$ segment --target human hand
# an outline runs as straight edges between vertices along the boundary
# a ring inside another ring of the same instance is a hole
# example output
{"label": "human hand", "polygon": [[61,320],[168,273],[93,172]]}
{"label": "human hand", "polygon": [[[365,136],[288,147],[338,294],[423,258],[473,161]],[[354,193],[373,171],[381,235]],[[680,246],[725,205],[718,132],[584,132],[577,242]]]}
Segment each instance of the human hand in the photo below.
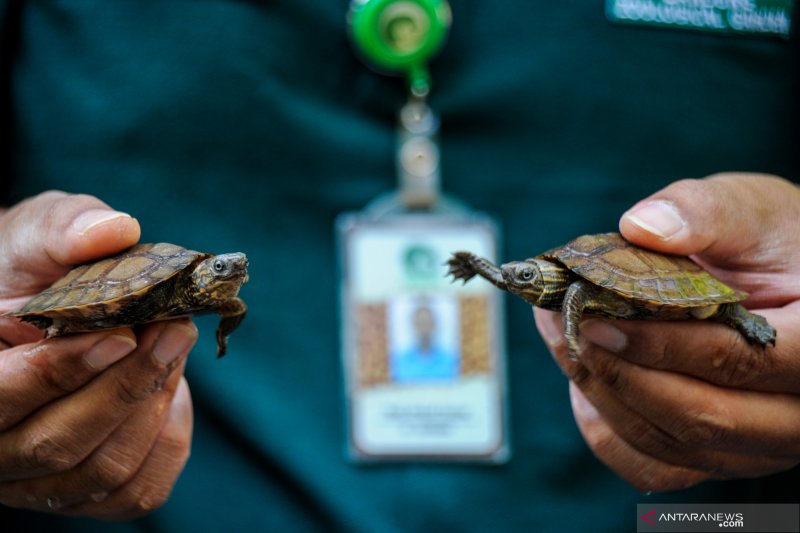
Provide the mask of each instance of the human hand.
{"label": "human hand", "polygon": [[643,491],[677,490],[708,479],[757,477],[789,469],[800,463],[800,224],[800,187],[770,176],[747,174],[721,174],[702,180],[679,181],[637,204],[622,217],[619,228],[626,239],[644,247],[668,253],[691,256],[724,282],[751,293],[744,305],[765,317],[778,330],[775,348],[749,345],[737,331],[718,323],[587,320],[581,324],[581,352],[578,362],[568,358],[559,315],[535,308],[536,325],[569,380],[573,409],[580,431],[596,455],[622,477]]}
{"label": "human hand", "polygon": [[[0,317],[0,456],[0,502],[7,506],[106,519],[123,519],[141,515],[163,504],[188,457],[192,426],[191,400],[182,372],[186,356],[197,338],[197,330],[188,319],[152,324],[134,332],[129,327],[42,340],[42,331],[11,318]],[[75,264],[112,254],[135,244],[140,235],[137,221],[92,197],[52,192],[39,195],[0,214],[0,313],[13,310],[67,272]]]}

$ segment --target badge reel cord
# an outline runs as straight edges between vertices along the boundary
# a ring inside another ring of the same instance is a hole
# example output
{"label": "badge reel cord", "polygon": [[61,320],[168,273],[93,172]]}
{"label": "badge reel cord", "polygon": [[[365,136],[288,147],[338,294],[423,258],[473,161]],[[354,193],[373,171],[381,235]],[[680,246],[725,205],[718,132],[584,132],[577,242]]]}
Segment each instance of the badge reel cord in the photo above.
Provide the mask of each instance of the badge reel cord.
{"label": "badge reel cord", "polygon": [[408,102],[401,108],[398,119],[398,139],[396,153],[396,162],[398,178],[398,192],[378,198],[369,205],[367,211],[376,218],[411,212],[446,214],[461,214],[466,210],[460,203],[441,195],[440,154],[437,139],[439,119],[426,102],[432,84],[427,64],[444,44],[451,22],[451,10],[446,0],[353,0],[348,17],[348,27],[352,42],[362,60],[373,69],[381,73],[404,76],[408,87]]}

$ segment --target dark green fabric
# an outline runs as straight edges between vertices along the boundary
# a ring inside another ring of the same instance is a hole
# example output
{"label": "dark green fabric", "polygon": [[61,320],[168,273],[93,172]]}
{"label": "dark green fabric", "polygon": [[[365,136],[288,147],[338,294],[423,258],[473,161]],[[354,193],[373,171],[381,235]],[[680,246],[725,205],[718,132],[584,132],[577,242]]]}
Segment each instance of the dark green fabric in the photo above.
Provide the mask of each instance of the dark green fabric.
{"label": "dark green fabric", "polygon": [[[242,292],[252,311],[231,339],[229,357],[215,361],[211,317],[198,320],[202,334],[187,371],[197,411],[193,455],[168,504],[145,520],[115,525],[0,510],[0,525],[82,530],[219,531],[226,527],[281,531],[620,531],[634,528],[636,502],[797,501],[798,471],[749,482],[717,482],[669,495],[641,495],[593,458],[572,422],[565,380],[537,336],[528,306],[509,299],[507,312],[512,460],[501,467],[401,463],[358,468],[345,462],[333,223],[337,213],[360,208],[376,195],[393,187],[394,115],[403,101],[402,82],[369,72],[353,55],[343,31],[347,2],[78,0],[22,3],[11,74],[14,121],[3,125],[13,140],[12,202],[52,187],[93,194],[140,219],[144,241],[167,241],[206,251],[246,251],[251,261],[251,279]],[[605,20],[601,1],[454,2],[454,24],[449,42],[433,66],[433,105],[441,114],[444,183],[449,192],[498,217],[503,227],[503,258],[526,257],[581,233],[614,230],[619,215],[636,201],[676,179],[726,170],[764,171],[798,180],[797,40],[785,41],[615,26]]]}

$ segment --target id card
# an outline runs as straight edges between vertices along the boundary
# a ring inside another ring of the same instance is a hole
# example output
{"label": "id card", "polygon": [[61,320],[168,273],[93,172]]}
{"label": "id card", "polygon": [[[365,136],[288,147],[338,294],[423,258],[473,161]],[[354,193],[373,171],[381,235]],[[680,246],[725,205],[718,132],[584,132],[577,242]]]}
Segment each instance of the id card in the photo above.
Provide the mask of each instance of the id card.
{"label": "id card", "polygon": [[448,280],[444,263],[453,251],[468,250],[491,259],[496,256],[496,228],[487,217],[421,212],[378,217],[361,214],[344,214],[337,221],[341,257],[342,351],[346,390],[349,456],[355,461],[406,460],[423,459],[492,462],[501,462],[508,458],[505,407],[504,340],[501,328],[501,293],[480,279],[465,285]]}

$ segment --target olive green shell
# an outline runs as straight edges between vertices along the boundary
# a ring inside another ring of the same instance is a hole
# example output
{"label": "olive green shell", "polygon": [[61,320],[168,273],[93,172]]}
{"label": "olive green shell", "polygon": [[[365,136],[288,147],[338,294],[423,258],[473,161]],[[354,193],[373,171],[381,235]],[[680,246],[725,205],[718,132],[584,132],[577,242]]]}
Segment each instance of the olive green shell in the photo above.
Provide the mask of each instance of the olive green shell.
{"label": "olive green shell", "polygon": [[105,315],[113,314],[116,309],[132,300],[137,300],[160,284],[168,283],[179,272],[208,255],[166,243],[137,245],[118,255],[92,263],[76,267],[12,315],[25,318],[40,316],[58,317],[67,320],[71,317],[93,316],[100,311]]}
{"label": "olive green shell", "polygon": [[718,280],[689,258],[652,252],[638,247],[625,240],[617,233],[582,236],[562,246],[541,254],[541,258],[558,261],[576,274],[625,298],[639,300],[656,305],[663,304],[681,307],[687,307],[736,302],[747,298],[747,293],[733,289]]}

